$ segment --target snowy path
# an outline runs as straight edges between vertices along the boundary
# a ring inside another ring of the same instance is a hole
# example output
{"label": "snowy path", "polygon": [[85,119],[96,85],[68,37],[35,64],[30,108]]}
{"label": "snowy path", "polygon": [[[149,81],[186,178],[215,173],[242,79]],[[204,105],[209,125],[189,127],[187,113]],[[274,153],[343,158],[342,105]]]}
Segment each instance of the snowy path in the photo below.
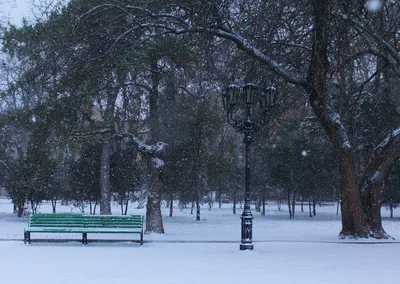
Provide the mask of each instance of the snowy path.
{"label": "snowy path", "polygon": [[[307,213],[298,212],[295,220],[288,220],[287,211],[278,211],[275,204],[269,204],[266,216],[262,216],[258,213],[254,213],[253,236],[254,241],[288,241],[297,242],[301,241],[322,242],[346,242],[337,239],[341,228],[340,216],[336,216],[335,206],[317,207],[317,216],[310,218]],[[168,209],[163,207],[165,234],[153,234],[144,236],[144,241],[187,242],[212,242],[216,241],[231,242],[240,241],[240,208],[237,215],[231,214],[231,204],[225,204],[222,209],[214,208],[210,211],[203,209],[201,213],[201,221],[195,221],[195,216],[190,214],[190,209],[179,210],[175,208],[174,217],[167,217]],[[12,214],[12,205],[9,200],[0,199],[0,239],[7,240],[23,240],[23,230],[27,225],[27,217],[19,218]],[[388,213],[387,209],[382,209],[384,228],[396,241],[400,241],[400,208],[395,213],[395,218],[391,219],[387,218]],[[33,234],[33,239],[39,238],[56,239],[80,239],[81,235],[65,234]],[[111,236],[103,235],[89,235],[90,238],[99,239],[126,239],[126,236],[116,235]],[[59,206],[57,211],[61,213],[70,212],[79,212],[75,207]],[[134,214],[145,214],[145,209],[137,209],[131,205],[129,213]],[[51,204],[41,204],[40,212],[51,212]],[[114,214],[119,214],[117,205],[113,209]],[[138,239],[136,235],[131,239]],[[370,238],[371,242],[377,241]]]}
{"label": "snowy path", "polygon": [[399,283],[400,275],[398,256],[400,252],[400,245],[357,245],[294,243],[258,243],[255,251],[239,251],[237,244],[181,244],[149,243],[142,246],[123,243],[115,244],[91,244],[87,246],[76,244],[34,244],[26,247],[22,242],[0,242],[0,266],[2,283],[9,283],[12,279],[14,283],[51,284],[83,283],[90,284],[161,283],[165,284],[174,283],[201,283],[232,284],[239,283],[330,284],[351,283],[374,284],[378,283],[393,284]]}
{"label": "snowy path", "polygon": [[[335,215],[335,207],[320,207],[316,217],[309,218],[306,213],[298,213],[296,220],[288,220],[286,211],[277,211],[273,204],[269,206],[266,217],[254,212],[254,251],[239,251],[240,231],[240,214],[233,215],[229,206],[221,209],[202,210],[202,221],[196,222],[188,209],[181,211],[175,210],[174,217],[166,217],[168,209],[164,208],[164,222],[166,233],[162,235],[154,234],[144,236],[146,243],[142,247],[138,243],[126,242],[126,236],[112,236],[112,239],[118,238],[120,242],[97,242],[82,246],[78,241],[66,242],[70,239],[80,240],[80,235],[47,234],[32,236],[43,240],[26,246],[22,241],[23,231],[27,224],[27,218],[18,218],[11,214],[12,205],[8,200],[0,199],[0,240],[0,277],[0,283],[59,284],[123,284],[127,283],[162,284],[176,283],[205,284],[271,283],[276,284],[398,284],[400,280],[399,258],[400,252],[400,222],[398,218],[391,219],[387,218],[388,211],[383,209],[384,227],[395,240],[388,240],[378,245],[375,240],[338,240],[337,236],[341,226],[340,217]],[[59,212],[76,212],[74,208],[66,207],[58,207]],[[43,204],[39,212],[50,212],[51,208],[49,204]],[[104,241],[110,236],[88,235],[90,237]],[[133,214],[144,214],[144,210],[133,209],[133,205],[129,212]],[[396,218],[400,215],[399,208],[395,213]],[[114,212],[118,215],[118,207],[114,207]],[[52,238],[61,242],[49,242]]]}

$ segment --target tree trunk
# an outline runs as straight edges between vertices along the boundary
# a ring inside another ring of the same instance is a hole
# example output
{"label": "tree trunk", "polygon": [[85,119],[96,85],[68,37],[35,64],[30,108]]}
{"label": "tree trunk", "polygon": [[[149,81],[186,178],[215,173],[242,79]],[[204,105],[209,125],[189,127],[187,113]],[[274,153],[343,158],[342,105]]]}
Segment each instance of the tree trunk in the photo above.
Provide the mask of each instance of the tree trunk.
{"label": "tree trunk", "polygon": [[368,232],[364,215],[362,211],[360,195],[358,189],[353,150],[339,115],[332,107],[328,98],[326,98],[326,91],[327,73],[329,69],[328,53],[329,33],[329,25],[330,9],[331,5],[330,0],[312,0],[314,23],[314,34],[311,57],[311,61],[305,87],[309,97],[310,104],[315,114],[333,145],[334,148],[338,154],[339,162],[340,188],[341,196],[342,229],[339,235],[343,238],[347,236],[354,237],[368,237]]}
{"label": "tree trunk", "polygon": [[146,234],[153,233],[158,233],[163,234],[164,232],[162,217],[161,208],[161,202],[162,200],[161,195],[156,192],[151,192],[153,193],[149,193],[146,210],[147,208],[146,217],[146,231],[145,229]]}
{"label": "tree trunk", "polygon": [[21,218],[23,215],[25,206],[25,202],[23,202],[25,201],[21,202],[15,205],[14,203],[14,211],[16,211],[18,217]]}
{"label": "tree trunk", "polygon": [[236,207],[237,201],[236,190],[234,190],[232,202],[233,204],[232,210],[233,208],[233,214],[236,214]]}
{"label": "tree trunk", "polygon": [[172,192],[170,195],[170,202],[169,202],[170,204],[169,217],[172,217],[173,215],[173,202],[174,196]]}
{"label": "tree trunk", "polygon": [[52,211],[54,215],[56,212],[56,210],[57,200],[53,199],[51,200],[52,206]]}
{"label": "tree trunk", "polygon": [[125,202],[125,208],[124,215],[127,215],[129,203],[129,199],[128,198]]}
{"label": "tree trunk", "polygon": [[264,190],[262,197],[262,210],[261,215],[264,216],[266,215],[266,194]]}
{"label": "tree trunk", "polygon": [[292,192],[288,189],[287,199],[288,207],[289,214],[289,218],[292,219],[292,215],[291,204],[291,199],[290,192]]}
{"label": "tree trunk", "polygon": [[[146,220],[146,233],[158,233],[163,234],[164,232],[163,222],[161,208],[162,195],[161,192],[162,178],[163,174],[161,169],[156,169],[152,168],[153,173],[149,177],[149,181],[148,191],[149,191],[147,203]],[[151,163],[151,161],[148,162]]]}
{"label": "tree trunk", "polygon": [[[111,143],[110,145],[111,133],[107,132],[102,134],[102,148],[101,163],[100,182],[101,192],[100,215],[112,215],[111,211],[110,172]],[[119,89],[119,85],[115,84],[108,92],[107,99],[107,103],[104,114],[104,118],[105,126],[113,130],[114,122],[114,116],[115,104],[117,97]]]}
{"label": "tree trunk", "polygon": [[382,226],[381,215],[380,211],[382,202],[382,195],[384,191],[384,188],[387,177],[393,165],[400,157],[400,127],[390,134],[375,148],[361,180],[360,185],[360,190],[362,199],[363,209],[365,214],[369,232],[369,236],[380,239],[389,237],[384,230]]}
{"label": "tree trunk", "polygon": [[342,229],[340,233],[340,238],[353,237],[368,237],[368,235],[365,217],[361,207],[360,195],[357,187],[356,174],[353,155],[353,152],[342,153],[340,155],[339,167],[340,171],[340,180],[341,202],[340,206],[342,219]]}
{"label": "tree trunk", "polygon": [[337,202],[336,215],[339,215],[340,202],[341,198],[340,197],[340,193],[338,192]]}
{"label": "tree trunk", "polygon": [[304,200],[302,195],[301,200],[301,211],[303,214],[304,210]]}
{"label": "tree trunk", "polygon": [[195,203],[196,205],[196,221],[200,221],[200,205],[199,196],[199,192],[197,192],[196,197]]}
{"label": "tree trunk", "polygon": [[255,204],[255,211],[257,212],[261,212],[261,193],[259,192],[257,192],[257,198]]}
{"label": "tree trunk", "polygon": [[312,200],[313,212],[313,216],[316,216],[316,202],[315,195],[313,195]]}
{"label": "tree trunk", "polygon": [[393,203],[390,203],[390,218],[393,218],[393,207],[394,209]]}
{"label": "tree trunk", "polygon": [[102,151],[101,160],[101,169],[100,178],[101,194],[100,215],[111,215],[111,203],[110,180],[110,167],[111,147],[109,139],[109,134],[107,133],[103,135]]}
{"label": "tree trunk", "polygon": [[314,216],[312,214],[312,207],[311,196],[310,193],[308,198],[309,212],[309,217],[310,217]]}
{"label": "tree trunk", "polygon": [[295,212],[296,198],[296,190],[293,191],[292,204],[292,217],[294,220],[295,216]]}
{"label": "tree trunk", "polygon": [[[162,170],[153,167],[150,157],[148,160],[148,168],[151,172],[148,191],[149,190],[146,215],[146,233],[164,233],[163,220],[161,210],[161,203],[162,199],[161,188]],[[158,100],[159,96],[159,91],[158,91],[161,78],[160,71],[157,64],[158,60],[157,54],[151,54],[151,61],[150,66],[152,86],[149,95],[149,111],[152,135],[153,140],[157,139],[159,128]]]}

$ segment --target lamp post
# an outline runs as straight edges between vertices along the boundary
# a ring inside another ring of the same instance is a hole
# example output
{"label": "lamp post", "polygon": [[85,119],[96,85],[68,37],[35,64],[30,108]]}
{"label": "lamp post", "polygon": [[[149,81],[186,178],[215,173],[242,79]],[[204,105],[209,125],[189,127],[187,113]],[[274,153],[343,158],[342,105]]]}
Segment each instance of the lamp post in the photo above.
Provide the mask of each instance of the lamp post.
{"label": "lamp post", "polygon": [[[267,115],[269,115],[272,107],[276,104],[277,100],[276,89],[273,87],[263,88],[260,92],[256,84],[249,83],[240,87],[236,85],[230,85],[226,88],[226,92],[222,94],[223,107],[227,113],[227,121],[229,125],[233,126],[236,131],[244,134],[245,154],[245,198],[244,209],[241,218],[241,239],[240,250],[253,250],[252,233],[253,216],[250,207],[250,195],[251,191],[250,186],[250,174],[249,155],[252,138],[253,133],[259,131],[267,122]],[[257,96],[262,114],[262,120],[259,122],[255,122],[253,116],[253,111],[254,101],[257,105]],[[244,114],[242,108],[240,111],[239,107],[244,107]]]}

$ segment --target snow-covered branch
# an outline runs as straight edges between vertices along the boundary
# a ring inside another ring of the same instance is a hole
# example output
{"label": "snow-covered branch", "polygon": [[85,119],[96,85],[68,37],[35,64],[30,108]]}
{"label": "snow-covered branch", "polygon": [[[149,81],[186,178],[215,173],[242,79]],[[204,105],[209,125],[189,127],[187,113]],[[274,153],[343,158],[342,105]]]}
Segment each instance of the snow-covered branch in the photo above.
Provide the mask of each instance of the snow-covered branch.
{"label": "snow-covered branch", "polygon": [[373,184],[383,183],[393,164],[400,159],[400,127],[389,134],[374,150],[363,176],[360,189],[363,194],[368,191]]}
{"label": "snow-covered branch", "polygon": [[[117,4],[108,3],[97,6],[91,9],[78,18],[78,20],[90,15],[99,10],[107,8],[114,8],[128,14],[133,16],[132,25],[119,35],[113,44],[113,46],[121,40],[137,30],[147,29],[151,31],[147,36],[156,36],[160,34],[164,34],[169,33],[178,35],[188,33],[207,33],[223,39],[229,40],[237,45],[239,49],[256,58],[271,68],[271,70],[288,82],[296,85],[305,86],[305,79],[295,75],[285,68],[278,62],[274,60],[255,46],[247,39],[238,33],[224,26],[197,26],[191,25],[191,21],[186,19],[182,18],[178,12],[174,13],[156,13],[141,7],[129,5]],[[135,12],[139,15],[134,14]]]}
{"label": "snow-covered branch", "polygon": [[150,145],[146,144],[133,134],[128,132],[123,132],[125,133],[120,133],[116,135],[116,137],[123,138],[127,137],[131,138],[134,145],[140,153],[150,156],[154,158],[161,158],[165,153],[168,144],[163,142],[157,142],[156,144]]}
{"label": "snow-covered branch", "polygon": [[305,80],[296,76],[292,74],[287,70],[278,62],[274,60],[266,54],[261,51],[252,44],[244,37],[232,31],[229,31],[225,28],[206,28],[202,29],[196,29],[196,31],[210,33],[218,37],[226,39],[231,41],[236,44],[238,48],[253,57],[255,57],[265,64],[269,66],[275,73],[282,77],[286,81],[295,85],[304,86],[305,84]]}

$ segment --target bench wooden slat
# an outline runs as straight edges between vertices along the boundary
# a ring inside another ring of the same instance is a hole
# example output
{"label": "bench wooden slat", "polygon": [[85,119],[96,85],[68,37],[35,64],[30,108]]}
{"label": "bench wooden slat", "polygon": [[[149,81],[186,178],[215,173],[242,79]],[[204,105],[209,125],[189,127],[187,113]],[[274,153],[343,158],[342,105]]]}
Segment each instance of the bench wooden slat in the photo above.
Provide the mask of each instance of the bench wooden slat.
{"label": "bench wooden slat", "polygon": [[85,220],[80,221],[82,222],[70,221],[36,221],[30,222],[29,226],[30,225],[34,225],[39,224],[37,225],[45,224],[43,225],[50,224],[48,225],[55,224],[70,224],[72,225],[77,224],[94,225],[137,225],[141,226],[142,224],[142,222],[126,222],[106,221],[99,221],[93,222]]}
{"label": "bench wooden slat", "polygon": [[138,231],[134,231],[130,230],[129,231],[119,230],[118,231],[112,230],[96,230],[93,228],[86,228],[82,229],[72,228],[53,228],[55,229],[49,228],[39,228],[41,229],[37,229],[29,230],[30,233],[34,232],[39,233],[43,232],[48,233],[108,233],[113,234],[117,233],[126,234],[139,234],[142,232]]}

